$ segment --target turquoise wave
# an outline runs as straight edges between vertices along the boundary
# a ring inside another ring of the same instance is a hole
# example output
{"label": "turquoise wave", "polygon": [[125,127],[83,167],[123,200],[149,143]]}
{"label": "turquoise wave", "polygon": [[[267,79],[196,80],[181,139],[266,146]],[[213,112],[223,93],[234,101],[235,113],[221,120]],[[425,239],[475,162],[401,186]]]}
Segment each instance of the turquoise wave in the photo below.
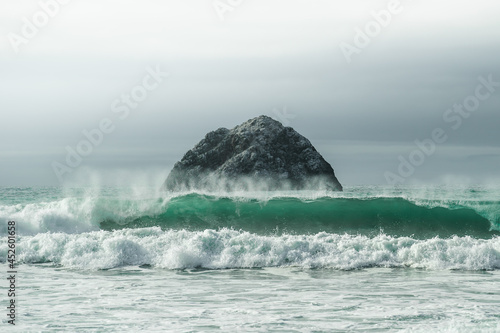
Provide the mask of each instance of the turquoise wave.
{"label": "turquoise wave", "polygon": [[[468,235],[480,238],[490,238],[500,234],[497,227],[498,220],[495,216],[493,222],[475,209],[457,205],[453,207],[436,207],[431,204],[417,204],[403,198],[370,198],[366,199],[335,197],[326,197],[309,200],[291,197],[274,198],[266,201],[251,199],[246,200],[197,194],[194,193],[172,198],[158,212],[122,218],[104,218],[99,224],[101,229],[109,231],[126,228],[160,227],[165,230],[170,229],[179,230],[184,229],[192,231],[210,229],[219,230],[223,228],[229,228],[261,234],[313,234],[318,232],[360,234],[372,236],[382,233],[395,236],[411,236],[418,239],[437,237],[464,236]],[[500,202],[475,202],[477,206],[500,207]]]}

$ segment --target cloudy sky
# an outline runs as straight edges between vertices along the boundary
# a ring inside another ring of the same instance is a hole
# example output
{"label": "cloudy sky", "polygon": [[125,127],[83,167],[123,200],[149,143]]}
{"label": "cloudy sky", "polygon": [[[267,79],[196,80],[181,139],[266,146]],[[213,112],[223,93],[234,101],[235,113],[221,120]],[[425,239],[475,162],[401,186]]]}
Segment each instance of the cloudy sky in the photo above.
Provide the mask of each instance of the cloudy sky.
{"label": "cloudy sky", "polygon": [[[395,1],[271,0],[142,0],[31,1],[25,0],[3,0],[0,6],[0,186],[58,185],[61,180],[87,182],[93,177],[101,179],[141,177],[160,181],[175,163],[209,131],[222,127],[230,128],[262,113],[271,116],[294,128],[309,139],[331,164],[343,185],[386,184],[388,173],[408,183],[459,181],[479,183],[497,181],[500,162],[500,72],[500,2],[491,0]],[[103,122],[108,132],[96,137],[90,153],[70,165],[67,161],[68,150],[89,149],[83,132],[99,128]],[[429,142],[437,128],[446,139],[428,154],[421,153],[414,140]],[[402,160],[412,159],[413,171],[401,169]],[[452,109],[465,103],[468,109]]]}

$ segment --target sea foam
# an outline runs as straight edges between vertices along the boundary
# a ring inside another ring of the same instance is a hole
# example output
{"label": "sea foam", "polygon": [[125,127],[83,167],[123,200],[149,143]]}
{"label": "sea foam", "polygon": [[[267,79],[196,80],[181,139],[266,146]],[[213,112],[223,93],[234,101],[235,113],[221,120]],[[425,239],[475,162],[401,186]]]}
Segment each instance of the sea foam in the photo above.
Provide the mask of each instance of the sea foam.
{"label": "sea foam", "polygon": [[[360,235],[356,235],[320,233],[312,235],[292,235],[264,236],[230,229],[197,231],[177,230],[162,231],[158,226],[153,228],[129,229],[114,231],[100,231],[77,234],[57,233],[43,233],[32,236],[25,236],[18,239],[18,260],[22,263],[50,263],[64,267],[88,270],[107,269],[125,266],[136,266],[149,265],[156,268],[173,269],[192,269],[196,268],[217,269],[274,267],[327,268],[345,270],[359,269],[373,267],[387,267],[396,268],[405,267],[436,270],[450,269],[463,270],[492,270],[500,268],[500,237],[495,237],[487,240],[475,239],[469,236],[444,239],[438,238],[419,240],[408,237],[393,237],[382,234],[372,238]],[[0,247],[0,257],[4,259],[8,248],[3,243]]]}

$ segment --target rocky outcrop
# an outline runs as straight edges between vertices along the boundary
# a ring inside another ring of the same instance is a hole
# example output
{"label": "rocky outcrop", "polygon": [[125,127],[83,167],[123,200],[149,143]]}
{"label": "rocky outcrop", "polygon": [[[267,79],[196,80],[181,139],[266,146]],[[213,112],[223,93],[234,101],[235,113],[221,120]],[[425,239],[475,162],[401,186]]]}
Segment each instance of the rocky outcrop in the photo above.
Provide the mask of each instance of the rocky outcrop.
{"label": "rocky outcrop", "polygon": [[188,191],[192,190],[211,191],[223,190],[227,191],[240,190],[334,190],[341,191],[342,187],[335,175],[332,166],[315,150],[310,141],[290,127],[285,127],[281,123],[266,116],[261,116],[247,121],[232,129],[221,128],[208,134],[176,164],[163,185],[167,191]]}

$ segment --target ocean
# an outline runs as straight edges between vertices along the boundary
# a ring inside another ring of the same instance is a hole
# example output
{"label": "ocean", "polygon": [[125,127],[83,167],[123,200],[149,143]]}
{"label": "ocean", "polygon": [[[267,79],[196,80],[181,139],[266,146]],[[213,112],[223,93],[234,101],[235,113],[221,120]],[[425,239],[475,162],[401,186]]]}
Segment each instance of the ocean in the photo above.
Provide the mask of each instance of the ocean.
{"label": "ocean", "polygon": [[[52,187],[0,188],[0,256],[3,278],[1,306],[4,310],[0,331],[55,332],[209,332],[214,331],[237,332],[355,332],[500,332],[500,186],[471,186],[424,186],[402,187],[366,186],[346,187],[343,192],[255,192],[166,194],[152,187],[113,187],[67,188]],[[8,221],[15,221],[15,267],[9,267],[9,246]],[[8,296],[10,271],[15,271],[15,296]],[[15,326],[9,323],[9,301],[15,300]]]}

